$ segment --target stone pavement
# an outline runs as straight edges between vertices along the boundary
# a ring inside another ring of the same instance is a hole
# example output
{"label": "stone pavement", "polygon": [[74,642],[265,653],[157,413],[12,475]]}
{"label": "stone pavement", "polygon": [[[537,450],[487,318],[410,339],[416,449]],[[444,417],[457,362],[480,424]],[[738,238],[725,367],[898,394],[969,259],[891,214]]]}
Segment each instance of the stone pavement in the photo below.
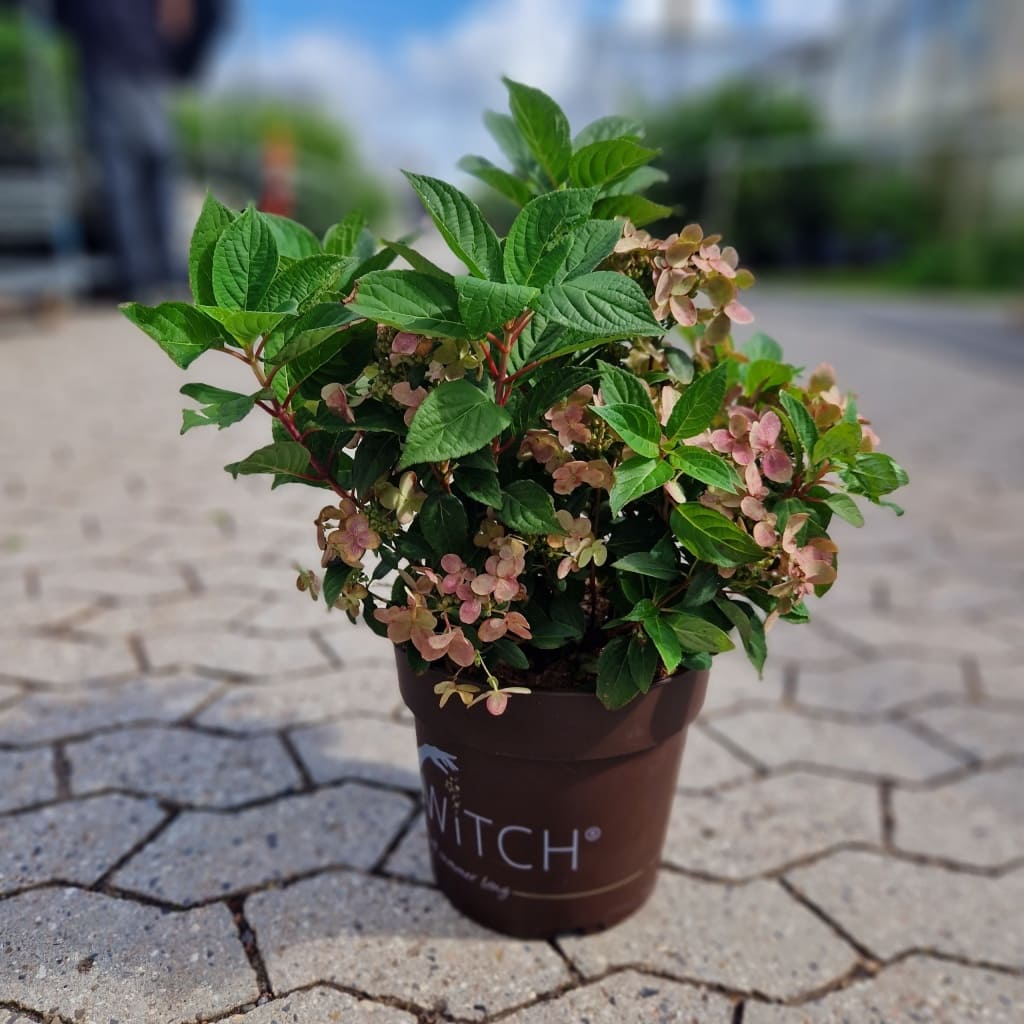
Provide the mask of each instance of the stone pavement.
{"label": "stone pavement", "polygon": [[[514,1024],[903,1024],[1010,1024],[1024,1020],[1024,635],[1020,605],[1024,595],[1021,370],[971,362],[972,314],[949,307],[947,333],[962,323],[963,351],[904,340],[895,324],[916,322],[912,303],[886,321],[873,301],[801,302],[769,291],[751,304],[798,361],[832,360],[912,479],[905,519],[872,514],[870,532],[843,531],[841,580],[808,628],[779,627],[763,681],[732,656],[716,663],[707,706],[688,744],[660,887],[647,909],[607,934],[546,943],[505,940],[461,919],[432,887],[426,856],[413,737],[393,680],[389,646],[294,592],[292,563],[315,564],[316,493],[229,479],[220,466],[266,441],[256,417],[224,434],[177,434],[182,376],[132,328],[108,313],[83,313],[54,326],[0,327],[0,360],[7,382],[0,423],[0,1023],[155,1024],[223,1020],[253,1024],[396,1024],[499,1020]],[[234,366],[200,366],[189,377],[231,387]]]}

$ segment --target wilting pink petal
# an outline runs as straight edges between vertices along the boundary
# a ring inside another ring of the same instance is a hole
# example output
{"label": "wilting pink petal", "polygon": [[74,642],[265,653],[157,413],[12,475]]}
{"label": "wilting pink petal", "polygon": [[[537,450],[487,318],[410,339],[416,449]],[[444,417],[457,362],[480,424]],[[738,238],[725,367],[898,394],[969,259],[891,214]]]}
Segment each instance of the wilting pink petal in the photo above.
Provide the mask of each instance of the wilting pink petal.
{"label": "wilting pink petal", "polygon": [[753,496],[748,495],[741,500],[740,507],[743,514],[748,518],[754,521],[760,521],[765,519],[766,515],[766,510],[762,502]]}
{"label": "wilting pink petal", "polygon": [[738,300],[734,299],[724,307],[724,311],[731,321],[738,324],[748,324],[754,321],[754,314]]}
{"label": "wilting pink petal", "polygon": [[745,467],[744,476],[746,488],[750,495],[757,497],[762,497],[766,492],[756,464],[757,463],[751,462]]}
{"label": "wilting pink petal", "polygon": [[482,605],[479,600],[473,599],[462,603],[459,610],[459,615],[460,621],[467,625],[472,624],[479,618],[482,611]]}
{"label": "wilting pink petal", "polygon": [[485,706],[488,712],[495,716],[500,716],[506,709],[508,701],[508,696],[504,693],[495,691],[489,694],[486,700]]}
{"label": "wilting pink petal", "polygon": [[504,619],[491,618],[481,624],[478,631],[480,639],[485,642],[492,642],[504,636],[507,631],[507,627]]}
{"label": "wilting pink petal", "polygon": [[729,430],[721,429],[712,431],[710,439],[712,445],[716,451],[723,453],[728,453],[732,451],[735,443],[735,438]]}
{"label": "wilting pink petal", "polygon": [[772,411],[768,411],[761,416],[760,420],[750,426],[750,442],[755,450],[764,451],[775,446],[781,431],[781,422],[777,414]]}
{"label": "wilting pink petal", "polygon": [[532,632],[528,621],[522,613],[516,612],[509,612],[506,616],[505,620],[509,631],[515,635],[523,639],[532,639]]}
{"label": "wilting pink petal", "polygon": [[771,481],[778,483],[785,483],[792,479],[793,467],[789,457],[782,449],[774,448],[762,455],[761,466],[764,473]]}
{"label": "wilting pink petal", "polygon": [[476,655],[475,649],[461,629],[454,629],[452,639],[448,651],[448,655],[454,662],[462,667],[468,667],[474,664]]}
{"label": "wilting pink petal", "polygon": [[397,354],[410,355],[414,353],[423,339],[420,336],[405,332],[401,332],[394,337],[392,344],[392,352]]}
{"label": "wilting pink petal", "polygon": [[673,317],[680,326],[688,327],[697,324],[697,310],[690,297],[673,295],[669,302],[669,307]]}
{"label": "wilting pink petal", "polygon": [[752,532],[755,542],[760,546],[764,548],[768,548],[772,547],[778,538],[778,534],[775,528],[767,521],[760,521],[755,524]]}

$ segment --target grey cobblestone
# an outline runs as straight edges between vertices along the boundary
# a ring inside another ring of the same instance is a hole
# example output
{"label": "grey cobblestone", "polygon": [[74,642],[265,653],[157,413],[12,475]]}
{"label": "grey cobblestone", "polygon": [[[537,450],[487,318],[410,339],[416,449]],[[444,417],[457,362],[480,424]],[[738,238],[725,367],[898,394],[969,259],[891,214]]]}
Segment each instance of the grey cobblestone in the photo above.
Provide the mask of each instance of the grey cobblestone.
{"label": "grey cobblestone", "polygon": [[706,716],[748,701],[763,704],[778,704],[783,697],[783,678],[786,670],[775,661],[765,669],[764,677],[759,679],[757,673],[741,650],[735,650],[717,657],[713,665],[702,714]]}
{"label": "grey cobblestone", "polygon": [[225,1024],[416,1024],[416,1018],[401,1010],[360,999],[327,987],[317,987],[285,996],[245,1014],[234,1015],[225,1019]]}
{"label": "grey cobblestone", "polygon": [[143,645],[152,667],[156,669],[182,667],[200,668],[235,676],[279,676],[326,667],[329,663],[311,637],[300,633],[286,639],[249,635],[221,630],[197,630],[169,635],[150,633],[142,635]]}
{"label": "grey cobblestone", "polygon": [[368,869],[376,863],[409,815],[412,805],[407,797],[351,784],[310,795],[297,796],[229,815],[206,811],[185,812],[111,878],[112,885],[157,899],[183,905],[220,898],[228,894],[331,865]]}
{"label": "grey cobblestone", "polygon": [[135,599],[157,597],[186,591],[185,580],[174,567],[161,567],[150,564],[133,567],[127,564],[96,564],[88,562],[54,565],[51,551],[41,561],[40,584],[42,596],[73,594]]}
{"label": "grey cobblestone", "polygon": [[700,791],[729,783],[751,778],[755,772],[751,766],[706,732],[698,725],[688,728],[679,779],[679,788],[684,791]]}
{"label": "grey cobblestone", "polygon": [[120,676],[137,671],[139,666],[127,645],[121,644],[107,646],[50,637],[5,634],[0,636],[0,676],[59,686],[74,685],[108,677]]}
{"label": "grey cobblestone", "polygon": [[405,788],[420,789],[420,781],[415,732],[407,725],[373,719],[348,719],[295,730],[290,734],[300,757],[317,783],[326,783],[346,779],[367,779]]}
{"label": "grey cobblestone", "polygon": [[1024,717],[1006,709],[973,705],[952,705],[915,713],[913,717],[924,724],[931,730],[982,760],[988,760],[1006,756],[1024,755]]}
{"label": "grey cobblestone", "polygon": [[444,1010],[456,1016],[476,1020],[524,1002],[569,980],[563,962],[546,943],[503,939],[462,918],[437,891],[346,873],[319,876],[278,891],[255,894],[246,904],[247,917],[260,938],[260,945],[273,987],[287,990],[323,980],[348,985],[372,996],[400,997],[427,1009]]}
{"label": "grey cobblestone", "polygon": [[99,610],[77,625],[79,632],[105,637],[117,637],[132,633],[175,635],[185,630],[226,628],[234,622],[244,622],[247,615],[260,606],[259,601],[241,593],[202,593],[180,595],[171,599],[145,603],[137,602]]}
{"label": "grey cobblestone", "polygon": [[980,670],[980,679],[982,691],[986,696],[1024,703],[1024,670],[1019,662],[1014,664],[996,667],[983,664]]}
{"label": "grey cobblestone", "polygon": [[429,884],[435,883],[431,865],[425,816],[420,814],[384,865],[385,870],[392,874]]}
{"label": "grey cobblestone", "polygon": [[50,750],[39,749],[27,751],[10,751],[0,750],[0,813],[52,799],[56,796],[56,781],[53,754]]}

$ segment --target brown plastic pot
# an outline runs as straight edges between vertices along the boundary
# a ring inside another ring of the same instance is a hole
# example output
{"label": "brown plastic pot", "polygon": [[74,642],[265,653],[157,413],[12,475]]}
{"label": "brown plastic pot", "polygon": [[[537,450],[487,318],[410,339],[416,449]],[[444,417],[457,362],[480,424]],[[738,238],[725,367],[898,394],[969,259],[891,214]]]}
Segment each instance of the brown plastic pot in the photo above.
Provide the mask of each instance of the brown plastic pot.
{"label": "brown plastic pot", "polygon": [[617,923],[642,906],[654,887],[687,729],[703,706],[708,672],[686,672],[662,682],[618,712],[607,711],[593,694],[543,691],[511,699],[503,716],[492,717],[481,704],[468,710],[453,699],[441,710],[433,685],[450,676],[433,670],[416,676],[401,651],[396,651],[402,698],[415,717],[431,856],[436,880],[452,904],[468,916],[494,930],[518,937],[549,937],[560,933],[597,931]]}

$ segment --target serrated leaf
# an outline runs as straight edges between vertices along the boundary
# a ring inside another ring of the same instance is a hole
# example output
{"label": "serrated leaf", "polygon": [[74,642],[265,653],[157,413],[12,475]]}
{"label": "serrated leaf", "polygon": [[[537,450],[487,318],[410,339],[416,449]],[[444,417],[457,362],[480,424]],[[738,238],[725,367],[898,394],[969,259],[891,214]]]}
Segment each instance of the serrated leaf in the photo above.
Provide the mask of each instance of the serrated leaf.
{"label": "serrated leaf", "polygon": [[636,194],[641,193],[656,184],[664,183],[669,180],[669,175],[661,169],[642,165],[620,180],[603,188],[602,197]]}
{"label": "serrated leaf", "polygon": [[579,388],[595,379],[595,371],[589,367],[574,367],[550,366],[534,372],[529,378],[531,385],[528,390],[516,389],[508,405],[512,420],[512,430],[518,435],[540,422],[544,413]]}
{"label": "serrated leaf", "polygon": [[306,475],[309,468],[309,453],[303,445],[293,441],[280,441],[257,450],[241,461],[229,465],[224,468],[236,478],[240,475],[259,474],[273,474],[300,478]]}
{"label": "serrated leaf", "polygon": [[200,383],[183,385],[179,392],[196,401],[203,407],[199,410],[183,410],[182,435],[195,426],[217,425],[219,429],[223,429],[241,420],[254,408],[256,401],[263,392],[247,395]]}
{"label": "serrated leaf", "polygon": [[259,310],[263,299],[277,272],[279,260],[278,247],[267,219],[251,206],[225,229],[215,244],[212,261],[212,276],[213,292],[217,306],[242,310]]}
{"label": "serrated leaf", "polygon": [[762,332],[757,332],[741,346],[740,351],[752,362],[766,360],[777,363],[782,361],[784,356],[782,348],[775,340]]}
{"label": "serrated leaf", "polygon": [[370,320],[422,335],[468,339],[468,332],[458,311],[458,297],[454,284],[417,271],[380,270],[371,272],[361,279],[355,299],[348,304],[349,309]]}
{"label": "serrated leaf", "polygon": [[677,537],[684,547],[700,560],[724,567],[734,567],[762,560],[767,554],[751,537],[718,511],[696,503],[687,503],[679,506],[672,512],[671,525]]}
{"label": "serrated leaf", "polygon": [[695,379],[685,389],[673,408],[666,426],[666,434],[670,439],[682,441],[698,435],[708,428],[722,407],[727,385],[727,363],[722,363],[709,372]]}
{"label": "serrated leaf", "polygon": [[882,453],[858,453],[854,458],[853,463],[845,475],[854,482],[859,489],[872,500],[889,493],[908,483],[909,479],[905,470],[890,457]]}
{"label": "serrated leaf", "polygon": [[793,426],[802,447],[808,455],[812,453],[819,437],[818,430],[810,413],[798,399],[783,390],[779,395],[780,401]]}
{"label": "serrated leaf", "polygon": [[682,569],[674,558],[672,561],[659,557],[654,552],[635,552],[613,563],[613,567],[622,572],[627,572],[665,581],[673,581],[679,578]]}
{"label": "serrated leaf", "polygon": [[686,608],[695,608],[707,603],[715,597],[723,585],[723,580],[716,567],[709,565],[701,565],[695,569],[688,581],[687,588],[683,596],[682,605]]}
{"label": "serrated leaf", "polygon": [[637,696],[640,691],[635,679],[629,659],[631,638],[625,636],[618,636],[611,639],[602,651],[598,659],[597,684],[597,696],[608,710],[616,710],[622,708]]}
{"label": "serrated leaf", "polygon": [[[345,306],[335,303],[325,303],[312,308],[288,325],[284,336],[275,338],[275,344],[267,346],[264,352],[266,363],[276,366],[289,363],[312,352],[344,328],[361,318]],[[323,362],[330,358],[329,354],[324,357]]]}
{"label": "serrated leaf", "polygon": [[324,235],[323,246],[325,252],[342,257],[354,257],[357,243],[366,225],[366,218],[361,212],[353,212],[337,223],[330,227]]}
{"label": "serrated leaf", "polygon": [[605,421],[637,455],[653,459],[658,457],[661,428],[648,402],[648,407],[629,405],[612,405],[591,407],[591,411]]}
{"label": "serrated leaf", "polygon": [[849,456],[855,452],[861,441],[861,427],[854,423],[839,423],[822,435],[814,446],[812,453],[812,465],[819,465],[838,456]]}
{"label": "serrated leaf", "polygon": [[214,248],[223,231],[237,218],[238,214],[215,199],[211,193],[207,192],[201,212],[192,234],[189,249],[189,279],[193,300],[197,303],[212,305],[216,303],[212,282]]}
{"label": "serrated leaf", "polygon": [[187,303],[171,302],[149,307],[136,303],[125,303],[119,307],[124,316],[138,327],[157,343],[176,365],[185,370],[199,355],[210,349],[223,347],[226,337],[218,325]]}
{"label": "serrated leaf", "polygon": [[405,170],[404,174],[452,252],[464,263],[474,277],[500,281],[503,275],[501,246],[497,236],[475,203],[457,188],[439,179],[415,174]]}
{"label": "serrated leaf", "polygon": [[551,534],[560,535],[564,534],[564,529],[556,517],[552,498],[548,492],[536,482],[529,480],[520,480],[509,485],[504,491],[499,517],[504,524],[514,531],[527,535]]}
{"label": "serrated leaf", "polygon": [[846,494],[836,492],[830,494],[827,498],[823,499],[825,504],[830,508],[835,515],[856,527],[862,527],[864,523],[863,515],[851,497]]}
{"label": "serrated leaf", "polygon": [[641,140],[645,134],[645,127],[643,123],[634,119],[615,115],[602,117],[587,125],[579,132],[574,141],[574,149],[579,150],[595,142],[627,138],[635,142]]}
{"label": "serrated leaf", "polygon": [[621,238],[623,225],[621,221],[607,220],[589,220],[574,232],[572,243],[562,265],[554,278],[556,282],[590,273],[602,262],[612,254],[616,245]]}
{"label": "serrated leaf", "polygon": [[495,165],[483,157],[473,155],[462,158],[456,166],[480,180],[521,207],[525,205],[533,198],[533,193],[528,185],[521,179]]}
{"label": "serrated leaf", "polygon": [[285,303],[292,302],[300,309],[321,297],[335,286],[342,272],[354,264],[351,259],[322,254],[318,254],[297,261],[279,273],[270,286],[263,301],[266,309],[279,310]]}
{"label": "serrated leaf", "polygon": [[382,240],[382,244],[402,258],[416,271],[447,281],[453,280],[453,275],[434,263],[401,240],[397,241]]}
{"label": "serrated leaf", "polygon": [[623,177],[635,169],[648,163],[658,154],[658,150],[643,147],[629,139],[611,139],[591,143],[577,150],[571,158],[569,165],[569,180],[575,187],[603,187]]}
{"label": "serrated leaf", "polygon": [[400,440],[396,435],[385,433],[372,433],[366,435],[360,442],[356,450],[352,468],[352,486],[358,495],[367,496],[375,483],[387,474],[400,455]]}
{"label": "serrated leaf", "polygon": [[459,467],[454,474],[454,485],[470,498],[492,508],[500,508],[502,503],[502,494],[496,474],[485,470]]}
{"label": "serrated leaf", "polygon": [[262,213],[273,235],[280,256],[287,259],[300,260],[322,253],[321,243],[315,234],[305,226],[289,218],[271,213]]}
{"label": "serrated leaf", "polygon": [[628,404],[643,407],[651,404],[651,398],[646,386],[636,375],[618,366],[599,360],[597,364],[600,372],[601,399],[609,405],[620,404]]}
{"label": "serrated leaf", "polygon": [[751,606],[731,601],[724,597],[720,597],[715,600],[716,607],[726,616],[736,629],[748,659],[761,676],[767,655],[767,646],[763,623]]}
{"label": "serrated leaf", "polygon": [[466,380],[443,382],[429,393],[417,410],[410,426],[401,460],[397,468],[404,469],[414,464],[445,461],[476,451],[496,437],[511,424],[509,414],[482,391]]}
{"label": "serrated leaf", "polygon": [[506,77],[504,81],[509,93],[510,108],[517,128],[533,156],[546,174],[552,185],[558,186],[565,180],[572,151],[571,135],[568,120],[559,105],[550,97],[540,90],[514,81]]}
{"label": "serrated leaf", "polygon": [[635,335],[654,336],[664,334],[664,330],[654,318],[647,298],[638,284],[624,275],[610,271],[598,271],[569,279],[545,289],[533,303],[533,308],[553,322],[594,337],[610,339]]}
{"label": "serrated leaf", "polygon": [[615,479],[610,495],[611,514],[617,516],[625,505],[650,492],[659,488],[672,479],[674,473],[668,462],[636,456],[618,465],[615,470]]}
{"label": "serrated leaf", "polygon": [[733,649],[735,645],[724,631],[696,614],[686,612],[672,611],[665,615],[683,650],[692,653],[720,653]]}
{"label": "serrated leaf", "polygon": [[261,312],[205,306],[195,306],[197,310],[222,326],[227,333],[240,345],[249,346],[262,336],[268,335],[284,321],[289,314],[277,312]]}
{"label": "serrated leaf", "polygon": [[746,366],[743,376],[745,394],[749,396],[777,387],[783,386],[790,383],[796,372],[795,367],[765,359],[760,359],[752,362]]}
{"label": "serrated leaf", "polygon": [[608,218],[621,217],[629,219],[638,228],[671,216],[673,212],[672,208],[655,202],[643,196],[635,195],[614,195],[597,199],[593,209],[593,217],[598,218]]}
{"label": "serrated leaf", "polygon": [[505,281],[541,288],[552,280],[572,247],[573,240],[569,233],[589,218],[597,190],[593,189],[569,189],[548,193],[530,201],[520,212],[514,220],[504,244],[503,267]]}
{"label": "serrated leaf", "polygon": [[429,496],[420,513],[420,529],[436,555],[441,556],[450,553],[463,551],[468,540],[468,521],[466,512],[461,501],[453,495],[439,492]]}
{"label": "serrated leaf", "polygon": [[519,285],[498,283],[460,275],[454,279],[458,300],[458,308],[470,336],[475,339],[484,338],[488,332],[499,329],[507,322],[520,315],[537,296],[537,289]]}
{"label": "serrated leaf", "polygon": [[735,468],[716,453],[694,446],[682,446],[670,455],[670,462],[677,470],[694,479],[730,493],[735,493],[742,487],[742,482]]}
{"label": "serrated leaf", "polygon": [[529,174],[532,169],[533,160],[528,146],[514,120],[510,115],[493,111],[486,111],[483,116],[485,126],[503,153],[516,169],[525,174]]}

